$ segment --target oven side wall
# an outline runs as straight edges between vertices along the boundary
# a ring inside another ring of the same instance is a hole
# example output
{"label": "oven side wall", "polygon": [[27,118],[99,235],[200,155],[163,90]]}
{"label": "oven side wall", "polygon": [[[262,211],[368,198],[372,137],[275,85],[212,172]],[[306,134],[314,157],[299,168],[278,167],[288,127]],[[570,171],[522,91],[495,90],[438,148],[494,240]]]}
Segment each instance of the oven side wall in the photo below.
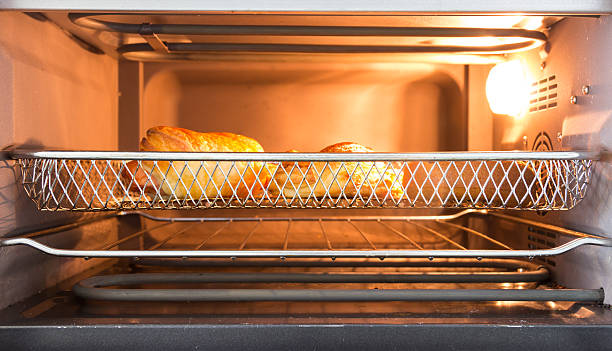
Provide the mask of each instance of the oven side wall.
{"label": "oven side wall", "polygon": [[[22,13],[12,12],[0,12],[0,148],[11,146],[56,149],[86,149],[113,150],[117,148],[117,61],[105,55],[98,55],[87,52],[52,22],[36,20]],[[12,247],[0,249],[0,308],[31,295],[99,262],[56,258],[25,248]],[[11,160],[2,160],[0,170],[0,236],[4,237],[35,229],[75,220],[84,216],[80,214],[58,213],[40,213],[22,190],[17,177],[19,170]],[[116,224],[89,226],[62,234],[61,244],[74,247],[87,244],[85,240],[94,241],[107,240],[117,235]],[[82,235],[86,231],[97,232],[95,237]]]}
{"label": "oven side wall", "polygon": [[[513,56],[524,63],[532,79],[537,82],[555,75],[558,107],[529,113],[520,119],[504,116],[494,116],[494,148],[498,150],[512,150],[525,148],[529,150],[585,150],[610,152],[612,146],[612,72],[610,65],[612,58],[612,16],[602,16],[598,18],[567,18],[553,25],[549,33],[549,52],[535,51]],[[545,214],[523,213],[518,215],[576,230],[612,237],[612,164],[608,156],[595,163],[586,198],[570,211],[549,212]],[[603,288],[607,291],[612,291],[612,249],[605,247],[586,246],[555,258],[556,266],[552,267],[555,280],[562,285],[571,288]],[[504,225],[509,233],[530,230],[526,227],[510,229]],[[570,239],[556,236],[557,243],[564,243]],[[530,235],[555,235],[550,233],[535,233],[531,227]],[[590,88],[588,94],[583,93],[584,85]],[[612,295],[604,300],[609,305],[612,301]],[[569,102],[572,96],[576,96],[576,104]],[[481,86],[484,92],[484,80]]]}

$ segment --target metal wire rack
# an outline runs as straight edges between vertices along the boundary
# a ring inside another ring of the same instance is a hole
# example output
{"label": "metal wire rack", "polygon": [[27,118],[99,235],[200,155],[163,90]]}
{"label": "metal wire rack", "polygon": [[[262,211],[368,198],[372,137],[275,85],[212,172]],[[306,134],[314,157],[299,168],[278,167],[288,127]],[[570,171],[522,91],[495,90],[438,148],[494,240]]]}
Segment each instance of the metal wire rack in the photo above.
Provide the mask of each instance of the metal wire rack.
{"label": "metal wire rack", "polygon": [[[99,221],[126,216],[138,216],[144,228],[120,236],[95,248],[56,248],[42,242],[53,242],[53,236],[94,223],[92,219],[1,240],[0,246],[26,245],[50,255],[87,258],[131,258],[135,266],[153,269],[153,273],[114,274],[87,278],[73,287],[75,295],[87,299],[114,301],[239,301],[244,302],[267,301],[304,301],[308,302],[341,301],[570,301],[603,302],[603,291],[599,289],[543,289],[538,285],[549,278],[548,269],[528,260],[511,259],[558,255],[584,245],[612,246],[612,239],[596,236],[526,219],[483,210],[467,209],[451,215],[411,216],[285,217],[174,217],[158,217],[142,212],[121,212],[100,216]],[[475,229],[466,223],[473,216],[513,222],[556,232],[570,239],[563,244],[549,249],[517,249],[494,234]],[[184,268],[197,271],[167,271]],[[157,272],[155,267],[164,267],[165,271]],[[213,269],[209,273],[200,269]],[[345,284],[340,287],[328,284]]]}
{"label": "metal wire rack", "polygon": [[[117,213],[117,216],[135,215],[150,221],[147,227],[95,248],[55,248],[37,241],[40,236],[53,235],[58,232],[46,230],[0,241],[0,246],[26,245],[51,255],[67,257],[143,258],[207,258],[211,259],[266,258],[285,259],[302,258],[334,259],[341,258],[370,258],[383,260],[387,258],[474,258],[530,258],[558,255],[584,245],[612,246],[612,239],[592,235],[538,222],[483,210],[465,210],[455,214],[426,216],[282,217],[179,217],[171,218],[157,217],[141,212]],[[471,228],[456,221],[469,216],[487,216],[555,231],[573,239],[563,244],[549,249],[516,249],[483,232]],[[469,237],[481,240],[480,247],[470,247]],[[148,241],[135,240],[146,236]]]}
{"label": "metal wire rack", "polygon": [[200,153],[143,152],[13,151],[12,158],[18,159],[25,191],[41,210],[59,211],[66,210],[94,211],[99,210],[223,208],[450,208],[545,210],[571,209],[585,196],[596,154],[583,152],[478,152],[432,153]]}

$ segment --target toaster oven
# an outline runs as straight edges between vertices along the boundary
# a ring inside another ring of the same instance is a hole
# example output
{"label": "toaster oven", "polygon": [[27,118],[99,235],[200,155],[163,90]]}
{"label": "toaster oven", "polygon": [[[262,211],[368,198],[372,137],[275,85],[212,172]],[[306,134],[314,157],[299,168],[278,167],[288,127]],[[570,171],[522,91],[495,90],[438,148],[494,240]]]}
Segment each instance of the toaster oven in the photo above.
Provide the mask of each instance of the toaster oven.
{"label": "toaster oven", "polygon": [[[7,349],[213,349],[325,349],[388,348],[607,349],[612,341],[612,258],[611,87],[612,5],[609,1],[473,2],[444,1],[432,2],[284,2],[280,1],[143,3],[139,1],[85,3],[72,2],[0,1],[0,134],[3,146],[0,179],[0,338]],[[154,126],[172,126],[203,132],[232,132],[259,140],[266,152],[232,152],[177,149],[160,151],[140,150],[139,142]],[[349,141],[367,145],[377,152],[315,152],[328,145]]]}

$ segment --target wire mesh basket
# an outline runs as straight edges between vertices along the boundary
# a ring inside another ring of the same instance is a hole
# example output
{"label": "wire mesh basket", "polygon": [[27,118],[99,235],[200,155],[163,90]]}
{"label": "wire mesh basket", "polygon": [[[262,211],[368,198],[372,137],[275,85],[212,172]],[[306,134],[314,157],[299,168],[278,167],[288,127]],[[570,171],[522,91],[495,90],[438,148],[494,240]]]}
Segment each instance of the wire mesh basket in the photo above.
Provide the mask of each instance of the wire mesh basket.
{"label": "wire mesh basket", "polygon": [[201,208],[449,208],[544,210],[560,210],[573,208],[585,195],[595,157],[591,154],[575,152],[485,152],[439,153],[195,153],[39,151],[35,152],[13,152],[13,157],[19,161],[25,191],[41,210],[57,211],[62,210],[188,209]]}

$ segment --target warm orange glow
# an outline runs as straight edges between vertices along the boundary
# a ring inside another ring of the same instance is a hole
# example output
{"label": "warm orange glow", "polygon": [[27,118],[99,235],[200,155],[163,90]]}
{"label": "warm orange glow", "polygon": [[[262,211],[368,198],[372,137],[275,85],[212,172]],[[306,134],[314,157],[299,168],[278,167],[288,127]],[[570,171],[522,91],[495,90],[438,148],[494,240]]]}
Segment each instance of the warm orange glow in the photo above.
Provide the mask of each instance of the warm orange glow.
{"label": "warm orange glow", "polygon": [[515,37],[501,37],[485,36],[483,37],[469,37],[447,38],[438,38],[431,40],[434,45],[445,46],[462,46],[487,47],[499,45],[504,45],[520,43],[527,41],[525,38]]}
{"label": "warm orange glow", "polygon": [[524,302],[522,301],[496,301],[495,304],[499,307],[509,307],[511,306],[524,304]]}
{"label": "warm orange glow", "polygon": [[494,113],[517,117],[521,117],[527,110],[529,98],[529,85],[525,70],[519,60],[500,63],[493,67],[489,73],[486,84],[486,95],[491,109]]}

